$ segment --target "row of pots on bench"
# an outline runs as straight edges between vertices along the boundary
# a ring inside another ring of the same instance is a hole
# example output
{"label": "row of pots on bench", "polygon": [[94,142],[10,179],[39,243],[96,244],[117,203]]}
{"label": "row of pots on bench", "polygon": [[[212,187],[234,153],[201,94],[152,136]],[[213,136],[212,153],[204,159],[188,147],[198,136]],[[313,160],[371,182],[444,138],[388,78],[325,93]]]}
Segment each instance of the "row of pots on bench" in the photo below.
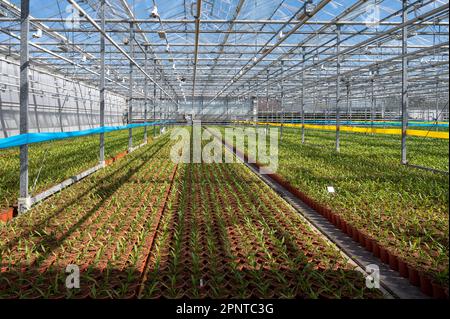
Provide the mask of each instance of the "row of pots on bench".
{"label": "row of pots on bench", "polygon": [[[411,284],[419,287],[423,293],[434,298],[448,298],[448,287],[444,287],[440,284],[434,281],[424,272],[413,265],[405,261],[394,253],[383,247],[375,240],[347,222],[339,215],[335,213],[330,209],[315,201],[296,189],[292,191],[293,186],[289,185],[288,189],[309,206],[322,215],[343,232],[357,242],[376,257],[381,259],[382,262],[388,264],[392,270],[400,272],[401,277],[408,278]],[[282,180],[282,184],[289,184],[279,177],[275,179]]]}

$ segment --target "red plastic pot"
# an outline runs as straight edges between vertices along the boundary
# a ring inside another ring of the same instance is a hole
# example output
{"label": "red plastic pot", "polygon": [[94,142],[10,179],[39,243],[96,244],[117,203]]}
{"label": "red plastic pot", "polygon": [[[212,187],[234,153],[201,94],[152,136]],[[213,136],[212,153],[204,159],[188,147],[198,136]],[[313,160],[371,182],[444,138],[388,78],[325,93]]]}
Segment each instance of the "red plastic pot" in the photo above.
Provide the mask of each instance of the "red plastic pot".
{"label": "red plastic pot", "polygon": [[415,286],[419,286],[420,284],[419,272],[413,267],[409,265],[408,266],[408,278],[410,283]]}
{"label": "red plastic pot", "polygon": [[318,208],[319,213],[323,216],[329,219],[330,219],[331,213],[328,208],[325,207],[319,204],[317,210]]}
{"label": "red plastic pot", "polygon": [[333,222],[335,215],[332,211],[328,211],[327,218],[329,222],[333,224]]}
{"label": "red plastic pot", "polygon": [[329,220],[330,216],[330,211],[327,209],[323,211],[322,216],[328,220]]}
{"label": "red plastic pot", "polygon": [[406,262],[399,258],[398,259],[398,270],[401,276],[405,278],[408,278],[409,276],[408,266]]}
{"label": "red plastic pot", "polygon": [[380,258],[382,262],[387,264],[388,262],[389,264],[389,255],[386,249],[380,246],[379,248],[380,254]]}
{"label": "red plastic pot", "polygon": [[425,294],[431,296],[433,295],[433,291],[432,287],[431,280],[425,273],[421,272],[419,272],[420,284],[420,290]]}
{"label": "red plastic pot", "polygon": [[340,227],[341,231],[346,232],[347,228],[347,222],[345,220],[341,219],[340,225],[339,229]]}
{"label": "red plastic pot", "polygon": [[364,246],[367,251],[372,252],[373,250],[373,242],[374,240],[372,238],[366,237],[365,244]]}
{"label": "red plastic pot", "polygon": [[389,265],[392,270],[397,271],[399,270],[398,259],[398,258],[394,253],[388,252],[388,255]]}
{"label": "red plastic pot", "polygon": [[366,240],[367,236],[364,233],[360,232],[359,231],[358,240],[359,238],[359,242],[364,248],[366,244]]}
{"label": "red plastic pot", "polygon": [[439,283],[433,282],[432,283],[432,292],[433,298],[440,299],[446,299],[447,297],[445,293],[445,291],[443,287]]}
{"label": "red plastic pot", "polygon": [[347,222],[346,232],[348,236],[352,237],[353,231],[353,227],[349,224]]}
{"label": "red plastic pot", "polygon": [[307,206],[311,206],[311,199],[310,201],[309,197],[302,197],[301,199]]}
{"label": "red plastic pot", "polygon": [[323,206],[319,205],[316,204],[315,206],[315,210],[321,215],[324,216],[328,213],[327,212],[324,208]]}
{"label": "red plastic pot", "polygon": [[334,221],[333,224],[338,228],[340,228],[341,220],[340,216],[339,215],[335,215],[334,217]]}
{"label": "red plastic pot", "polygon": [[380,248],[378,242],[375,240],[373,240],[372,243],[372,252],[375,257],[380,258]]}
{"label": "red plastic pot", "polygon": [[359,233],[360,233],[358,229],[354,227],[353,229],[352,238],[354,241],[359,242]]}

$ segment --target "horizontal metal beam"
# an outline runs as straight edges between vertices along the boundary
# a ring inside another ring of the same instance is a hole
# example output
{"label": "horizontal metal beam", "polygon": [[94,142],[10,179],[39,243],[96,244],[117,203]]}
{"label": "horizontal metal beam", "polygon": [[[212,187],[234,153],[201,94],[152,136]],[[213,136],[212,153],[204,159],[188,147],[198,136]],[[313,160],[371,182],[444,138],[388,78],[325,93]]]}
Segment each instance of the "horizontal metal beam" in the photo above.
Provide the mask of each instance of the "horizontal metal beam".
{"label": "horizontal metal beam", "polygon": [[[272,31],[268,31],[242,30],[238,29],[229,31],[229,30],[212,29],[214,30],[200,30],[199,34],[249,34],[261,36],[262,35],[272,35],[277,34]],[[73,28],[69,30],[72,33],[96,33],[96,28]],[[165,30],[165,34],[191,34],[195,35],[196,31],[194,30],[184,30],[181,32],[177,29],[170,30]],[[319,32],[306,30],[301,30],[293,32],[292,35],[317,35]],[[135,30],[135,34],[159,34],[161,30],[150,30],[143,29],[139,30]],[[128,34],[129,30],[119,29],[106,29],[105,32],[112,34]],[[414,36],[434,36],[436,33],[429,31],[417,31]],[[359,36],[373,36],[380,33],[376,31],[363,31],[358,33]],[[5,30],[18,33],[19,29],[15,27],[6,27]],[[334,31],[322,31],[319,35],[334,35]],[[52,30],[56,32],[67,32],[67,29],[63,28],[53,28]],[[341,35],[355,35],[355,31],[343,31]],[[440,32],[440,36],[448,36],[450,32]]]}
{"label": "horizontal metal beam", "polygon": [[[293,25],[297,22],[286,20],[274,20],[276,19],[266,20],[263,19],[259,20],[223,20],[217,19],[218,20],[207,19],[202,21],[202,24],[218,24],[222,25],[227,24],[241,24],[286,25]],[[195,25],[195,19],[163,19],[159,20],[145,19],[133,19],[133,23],[146,24],[190,24]],[[331,20],[327,21],[324,20],[320,21],[307,21],[304,25],[316,25],[320,26],[334,24],[336,25],[363,26],[368,24],[363,21],[348,21],[342,20],[335,22]],[[66,19],[56,18],[37,18],[35,17],[29,20],[32,22],[62,23],[66,23]],[[422,22],[421,25],[432,26],[449,26],[449,22],[443,21],[437,22]],[[105,19],[107,24],[129,23],[130,19]],[[380,26],[393,26],[398,25],[402,22],[396,22],[384,21],[379,23]],[[21,19],[15,18],[1,17],[0,22],[19,22]],[[85,23],[90,22],[86,19],[80,18],[79,23]],[[100,23],[100,19],[94,19],[95,22]]]}

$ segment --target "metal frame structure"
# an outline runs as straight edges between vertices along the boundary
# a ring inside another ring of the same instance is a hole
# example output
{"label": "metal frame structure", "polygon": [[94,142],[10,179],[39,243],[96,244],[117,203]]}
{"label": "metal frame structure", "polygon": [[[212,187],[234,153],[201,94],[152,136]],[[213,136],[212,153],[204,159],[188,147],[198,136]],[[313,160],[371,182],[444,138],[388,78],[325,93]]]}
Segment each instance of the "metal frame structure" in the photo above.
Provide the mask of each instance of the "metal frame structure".
{"label": "metal frame structure", "polygon": [[[229,101],[254,101],[258,115],[281,123],[289,120],[288,113],[302,124],[301,141],[305,142],[304,118],[329,117],[336,119],[336,152],[340,150],[340,117],[369,119],[372,124],[378,119],[389,117],[402,122],[402,163],[407,164],[407,130],[411,109],[439,120],[448,120],[449,0],[306,0],[302,1],[284,0],[187,0],[134,2],[123,0],[98,1],[60,0],[36,1],[30,0],[0,0],[0,52],[20,55],[20,134],[28,133],[28,75],[30,64],[44,66],[60,74],[98,87],[100,92],[100,125],[104,126],[105,91],[113,92],[128,98],[128,122],[132,122],[137,103],[143,101],[144,120],[156,117],[158,108],[160,119],[179,119],[187,111],[180,106],[180,101],[187,103],[201,103],[202,112],[219,102],[228,120],[241,119],[229,113]],[[20,203],[28,206],[27,145],[21,147]],[[100,134],[100,165],[104,165],[104,137]],[[192,85],[192,95],[186,96],[185,85]],[[330,111],[330,101],[335,101],[335,109]],[[344,113],[342,105],[345,99],[348,107]],[[132,133],[130,128],[129,149],[132,145]],[[148,113],[149,99],[154,110]],[[153,95],[149,92],[153,83]],[[431,114],[432,103],[436,104]],[[344,85],[348,90],[343,94]]]}

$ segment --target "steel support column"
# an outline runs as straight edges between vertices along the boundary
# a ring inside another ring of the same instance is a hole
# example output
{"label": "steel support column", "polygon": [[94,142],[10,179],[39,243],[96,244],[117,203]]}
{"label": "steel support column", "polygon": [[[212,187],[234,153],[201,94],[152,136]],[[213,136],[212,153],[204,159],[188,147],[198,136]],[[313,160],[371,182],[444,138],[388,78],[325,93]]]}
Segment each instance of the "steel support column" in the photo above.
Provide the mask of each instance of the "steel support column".
{"label": "steel support column", "polygon": [[258,127],[258,112],[259,104],[258,93],[258,89],[256,92],[256,96],[252,99],[253,101],[253,118],[254,126]]}
{"label": "steel support column", "polygon": [[350,92],[350,82],[349,80],[346,84],[346,94],[347,112],[347,117],[346,119],[347,121],[352,119],[351,110]]}
{"label": "steel support column", "polygon": [[[305,142],[305,113],[304,109],[305,103],[304,104],[305,96],[305,87],[304,78],[305,74],[304,67],[301,73],[301,87],[302,85],[301,94],[301,143],[304,144]],[[303,48],[303,62],[305,62],[305,51]]]}
{"label": "steel support column", "polygon": [[159,135],[161,135],[163,124],[162,119],[163,121],[162,102],[162,92],[160,88],[159,90],[159,100],[158,98],[159,104],[159,119],[161,120],[161,124],[159,126]]}
{"label": "steel support column", "polygon": [[[281,122],[280,139],[282,139],[283,135],[284,109],[284,81],[282,78],[281,85]],[[281,72],[283,75],[284,71],[284,60],[282,60],[281,63]]]}
{"label": "steel support column", "polygon": [[[156,98],[157,100],[156,91],[156,82],[154,82],[153,87],[153,120],[156,121]],[[156,135],[156,125],[154,125],[153,128],[153,136],[155,139]],[[155,75],[156,73],[156,59],[154,59],[154,65],[153,69]]]}
{"label": "steel support column", "polygon": [[[21,27],[20,50],[20,134],[28,134],[29,128],[29,116],[28,112],[29,104],[29,48],[28,44],[30,19],[29,10],[29,0],[21,0]],[[20,146],[20,187],[18,205],[19,214],[30,208],[31,204],[30,196],[28,190],[29,177],[28,174],[28,166],[29,162],[28,155],[28,144]]]}
{"label": "steel support column", "polygon": [[[435,107],[436,111],[436,124],[438,124],[439,120],[439,81],[437,78],[436,87],[436,103]],[[439,127],[440,126],[436,125],[436,129],[438,132]]]}
{"label": "steel support column", "polygon": [[[100,86],[99,90],[100,104],[100,127],[105,127],[105,119],[104,115],[105,109],[105,38],[101,33],[100,38]],[[104,133],[100,133],[100,145],[99,164],[103,167],[105,164],[105,152],[104,137]],[[105,30],[105,0],[101,0],[101,6],[100,10],[101,20],[101,26],[102,30]]]}
{"label": "steel support column", "polygon": [[336,52],[337,62],[337,68],[336,91],[336,138],[335,147],[337,152],[340,152],[340,101],[341,97],[340,95],[341,69],[341,57],[340,53],[341,37],[341,33],[340,26],[338,25],[336,30],[337,38],[336,42],[336,46],[337,54]]}
{"label": "steel support column", "polygon": [[200,32],[200,22],[201,14],[202,2],[201,0],[197,0],[196,3],[196,12],[194,17],[195,19],[195,43],[194,50],[193,73],[192,95],[192,107],[194,106],[194,102],[196,86],[197,67],[198,59],[199,40]]}
{"label": "steel support column", "polygon": [[[145,77],[144,82],[144,123],[147,123],[147,117],[148,99],[148,81],[147,77]],[[148,63],[148,56],[147,54],[148,48],[146,45],[144,49],[145,51],[144,58],[145,56],[144,65],[144,69],[147,73]],[[148,139],[147,134],[147,126],[144,126],[144,143],[147,143]]]}
{"label": "steel support column", "polygon": [[[132,61],[130,61],[129,66],[129,95],[128,116],[128,124],[132,124],[133,116],[132,118],[133,106],[133,69],[134,65]],[[134,59],[134,24],[130,22],[130,37],[129,41],[130,49],[130,55],[131,59]],[[132,128],[129,128],[128,147],[128,151],[131,152],[132,148],[133,141],[132,140]]]}
{"label": "steel support column", "polygon": [[[408,69],[407,49],[408,33],[407,26],[404,26],[402,30],[402,131],[401,154],[401,164],[407,164],[407,138],[408,116]],[[408,19],[407,0],[402,0],[403,8],[402,23],[405,25]]]}
{"label": "steel support column", "polygon": [[371,103],[370,112],[371,128],[375,127],[374,126],[375,114],[375,104],[374,87],[375,83],[374,78],[375,74],[373,72],[371,82]]}
{"label": "steel support column", "polygon": [[[269,115],[268,117],[269,111],[269,88],[270,90],[269,83],[269,79],[270,73],[269,68],[267,71],[266,92],[267,107],[266,126],[266,132],[268,129],[268,125],[267,123],[269,123]],[[272,110],[271,119],[272,123],[274,122],[273,117],[273,108]]]}

